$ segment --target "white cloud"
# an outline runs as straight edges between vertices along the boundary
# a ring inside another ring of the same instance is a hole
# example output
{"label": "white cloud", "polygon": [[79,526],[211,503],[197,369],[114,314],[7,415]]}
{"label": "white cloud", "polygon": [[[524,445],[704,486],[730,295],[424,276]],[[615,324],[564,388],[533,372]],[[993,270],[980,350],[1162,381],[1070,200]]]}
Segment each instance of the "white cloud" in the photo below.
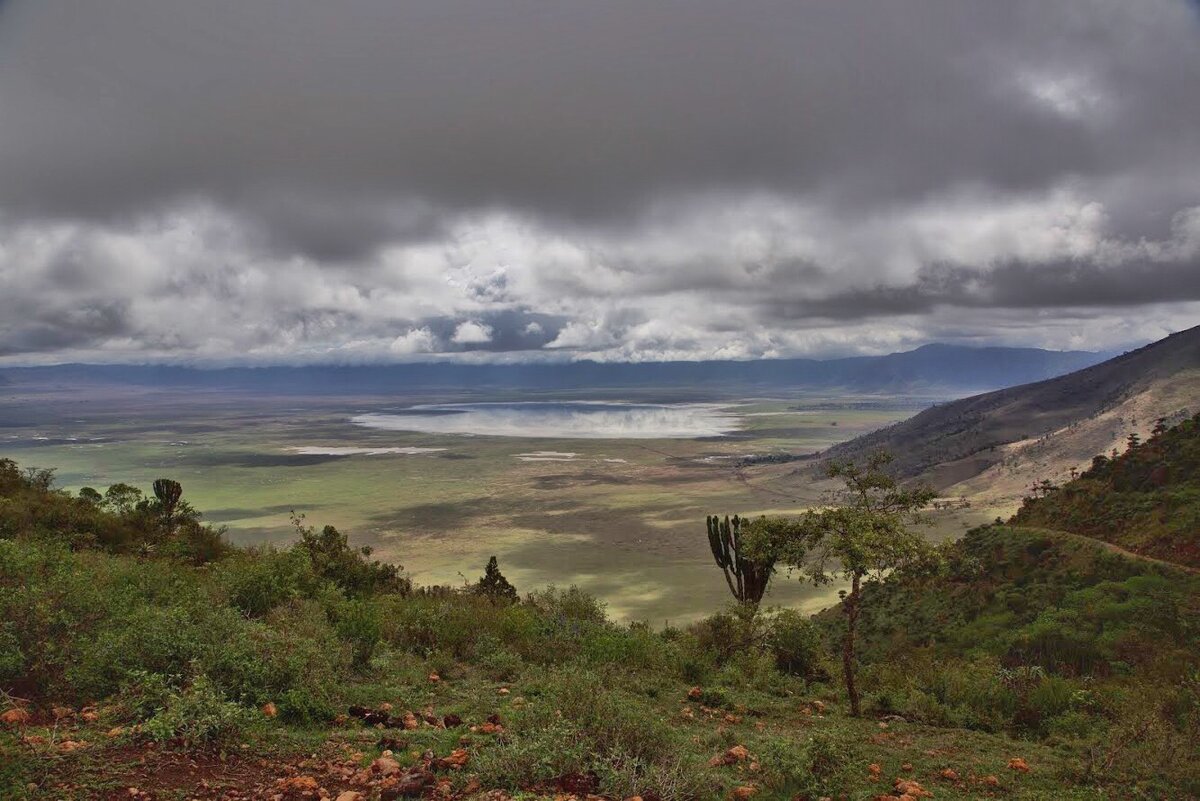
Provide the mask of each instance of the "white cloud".
{"label": "white cloud", "polygon": [[390,344],[389,349],[393,354],[404,355],[431,353],[436,352],[438,344],[436,336],[427,327],[411,329],[398,337]]}
{"label": "white cloud", "polygon": [[472,321],[465,321],[457,326],[451,339],[454,344],[466,345],[475,344],[485,344],[492,340],[493,332],[491,327]]}

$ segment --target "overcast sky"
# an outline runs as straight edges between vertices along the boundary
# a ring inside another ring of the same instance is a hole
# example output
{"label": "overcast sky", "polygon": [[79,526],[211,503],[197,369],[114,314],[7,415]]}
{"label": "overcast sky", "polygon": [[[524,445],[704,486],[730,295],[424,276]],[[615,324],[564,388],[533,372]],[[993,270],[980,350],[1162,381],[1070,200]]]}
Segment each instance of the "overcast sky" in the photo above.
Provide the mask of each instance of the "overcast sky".
{"label": "overcast sky", "polygon": [[158,361],[201,363],[377,362],[442,358],[486,360],[738,358],[890,352],[934,341],[1097,349],[1148,341],[1200,322],[1200,6],[1181,0],[677,0],[404,0],[0,0],[0,363]]}

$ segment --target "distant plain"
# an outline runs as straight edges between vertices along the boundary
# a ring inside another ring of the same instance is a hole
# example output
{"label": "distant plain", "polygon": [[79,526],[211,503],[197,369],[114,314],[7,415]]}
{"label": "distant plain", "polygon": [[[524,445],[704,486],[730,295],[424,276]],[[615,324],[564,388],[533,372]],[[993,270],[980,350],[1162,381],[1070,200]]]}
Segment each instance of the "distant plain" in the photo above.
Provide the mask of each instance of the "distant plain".
{"label": "distant plain", "polygon": [[[420,584],[474,581],[492,554],[519,590],[574,583],[601,597],[616,618],[683,623],[726,604],[729,593],[709,553],[704,531],[705,514],[792,513],[820,500],[823,488],[797,476],[795,463],[739,468],[738,459],[751,454],[810,453],[866,431],[906,418],[936,399],[819,393],[731,401],[646,391],[485,397],[470,393],[424,394],[402,397],[263,396],[232,392],[44,387],[0,390],[0,454],[27,466],[53,467],[66,490],[125,481],[146,489],[158,477],[176,478],[206,521],[228,526],[230,539],[239,543],[285,543],[295,534],[288,520],[292,509],[317,526],[331,524],[349,533],[352,544],[372,546],[377,558],[402,564]],[[836,588],[811,589],[780,575],[767,602],[816,610],[836,598]],[[951,536],[988,515],[983,509],[941,514],[931,537]]]}

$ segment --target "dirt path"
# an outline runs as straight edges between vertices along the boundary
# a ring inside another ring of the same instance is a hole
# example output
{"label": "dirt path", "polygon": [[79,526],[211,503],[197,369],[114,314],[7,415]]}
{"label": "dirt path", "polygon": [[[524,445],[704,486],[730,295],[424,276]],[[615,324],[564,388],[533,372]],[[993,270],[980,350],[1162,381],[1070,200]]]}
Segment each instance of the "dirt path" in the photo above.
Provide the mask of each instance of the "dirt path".
{"label": "dirt path", "polygon": [[1200,575],[1200,569],[1137,553],[1106,541],[1068,531],[1039,527],[1017,526],[1011,526],[1011,528],[1029,532],[1049,534],[1072,539],[1099,547],[1126,557],[1195,575]]}

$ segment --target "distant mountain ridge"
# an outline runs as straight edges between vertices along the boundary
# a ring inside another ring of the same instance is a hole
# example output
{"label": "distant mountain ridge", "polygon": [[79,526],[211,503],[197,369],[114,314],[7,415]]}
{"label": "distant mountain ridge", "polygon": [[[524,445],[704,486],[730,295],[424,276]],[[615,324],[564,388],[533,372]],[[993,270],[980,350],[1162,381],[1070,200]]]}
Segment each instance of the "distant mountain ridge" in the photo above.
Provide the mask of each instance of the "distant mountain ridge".
{"label": "distant mountain ridge", "polygon": [[1160,416],[1174,422],[1200,409],[1200,327],[1195,327],[1103,362],[1061,376],[936,405],[907,420],[834,446],[822,455],[827,458],[860,458],[871,450],[884,449],[894,454],[898,471],[905,477],[923,476],[941,490],[964,481],[979,492],[1002,487],[1010,496],[1031,479],[1061,479],[1072,467],[1083,469],[1097,453],[1106,453],[1132,432],[1144,437]]}
{"label": "distant mountain ridge", "polygon": [[446,389],[572,390],[582,388],[687,388],[722,397],[736,396],[750,389],[818,388],[868,392],[938,391],[947,393],[982,390],[1040,380],[1100,362],[1109,354],[1078,351],[1051,351],[1032,348],[974,347],[932,344],[909,351],[880,356],[852,357],[826,360],[802,359],[636,363],[603,363],[587,361],[552,364],[463,364],[443,362],[368,366],[234,367],[213,369],[162,365],[67,365],[0,369],[0,383],[7,377],[13,385],[45,382],[252,390],[266,393],[344,394]]}

